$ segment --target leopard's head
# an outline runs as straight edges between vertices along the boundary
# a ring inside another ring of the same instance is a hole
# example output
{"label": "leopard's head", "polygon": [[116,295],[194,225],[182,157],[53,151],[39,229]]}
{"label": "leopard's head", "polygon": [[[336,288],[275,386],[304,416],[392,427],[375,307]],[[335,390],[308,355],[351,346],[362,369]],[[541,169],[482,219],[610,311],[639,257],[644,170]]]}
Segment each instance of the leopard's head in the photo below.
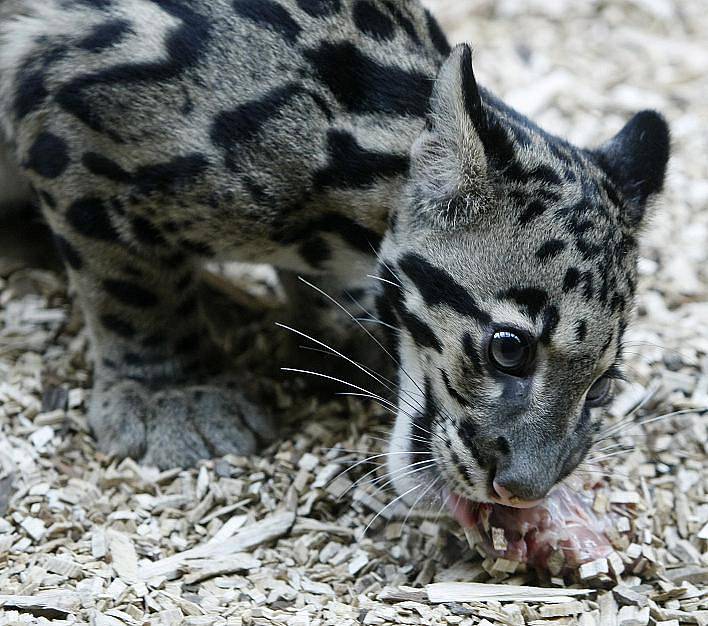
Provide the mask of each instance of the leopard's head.
{"label": "leopard's head", "polygon": [[469,46],[457,46],[439,72],[433,91],[426,127],[412,148],[410,181],[405,200],[394,216],[381,248],[379,315],[392,329],[399,365],[398,411],[390,445],[389,468],[395,487],[407,503],[432,501],[447,492],[474,501],[526,506],[544,497],[555,484],[574,470],[590,449],[621,365],[623,335],[631,312],[636,283],[637,241],[650,200],[661,190],[669,153],[669,132],[663,117],[649,110],[636,114],[615,137],[596,149],[581,149],[545,132],[476,85]]}

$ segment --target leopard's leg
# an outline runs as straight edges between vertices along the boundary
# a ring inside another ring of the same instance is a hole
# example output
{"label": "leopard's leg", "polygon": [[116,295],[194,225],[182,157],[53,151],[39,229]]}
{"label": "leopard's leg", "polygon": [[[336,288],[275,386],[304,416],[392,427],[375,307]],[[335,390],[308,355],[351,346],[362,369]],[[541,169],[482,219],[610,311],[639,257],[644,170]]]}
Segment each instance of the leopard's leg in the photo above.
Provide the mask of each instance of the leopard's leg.
{"label": "leopard's leg", "polygon": [[65,212],[45,207],[45,213],[53,229],[58,247],[70,272],[72,284],[81,303],[91,335],[95,366],[95,380],[89,410],[89,423],[102,451],[119,457],[130,456],[161,468],[192,465],[199,459],[231,453],[244,454],[254,452],[260,440],[272,438],[274,429],[271,420],[247,399],[242,390],[245,381],[223,375],[222,356],[210,339],[203,315],[197,280],[199,259],[169,245],[152,231],[154,248],[124,242],[119,230],[122,218],[106,209],[107,203],[96,200],[94,206],[83,207],[84,215],[79,215],[75,204]]}

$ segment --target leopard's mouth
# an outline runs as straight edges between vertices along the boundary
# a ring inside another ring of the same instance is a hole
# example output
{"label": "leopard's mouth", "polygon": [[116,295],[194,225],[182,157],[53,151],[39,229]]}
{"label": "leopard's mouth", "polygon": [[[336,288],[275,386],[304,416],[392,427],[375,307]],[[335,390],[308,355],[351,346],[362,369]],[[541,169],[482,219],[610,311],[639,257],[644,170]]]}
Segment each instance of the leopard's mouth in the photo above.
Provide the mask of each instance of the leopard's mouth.
{"label": "leopard's mouth", "polygon": [[483,555],[494,558],[502,558],[529,566],[543,573],[548,573],[551,556],[556,555],[561,559],[563,568],[573,568],[583,563],[608,556],[613,549],[605,533],[610,523],[608,517],[598,518],[591,507],[593,494],[576,492],[561,484],[543,500],[524,507],[503,505],[496,502],[474,502],[463,496],[453,493],[446,494],[446,501],[452,517],[468,532]]}

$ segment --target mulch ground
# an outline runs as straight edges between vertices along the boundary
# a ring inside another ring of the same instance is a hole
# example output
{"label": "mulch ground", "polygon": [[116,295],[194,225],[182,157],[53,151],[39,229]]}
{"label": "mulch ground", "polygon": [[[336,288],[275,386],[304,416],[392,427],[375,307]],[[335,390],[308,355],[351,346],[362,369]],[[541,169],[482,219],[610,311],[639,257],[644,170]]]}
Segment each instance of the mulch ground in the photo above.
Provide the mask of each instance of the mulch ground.
{"label": "mulch ground", "polygon": [[[477,79],[550,130],[582,144],[595,145],[611,136],[634,111],[649,107],[663,111],[672,124],[674,151],[665,197],[658,203],[643,239],[637,320],[627,336],[627,382],[611,408],[608,424],[633,416],[610,441],[624,445],[602,460],[606,482],[596,510],[621,510],[624,520],[615,542],[618,559],[608,571],[589,572],[571,588],[554,579],[544,592],[523,587],[535,581],[531,573],[501,570],[469,547],[464,534],[443,516],[405,518],[393,507],[385,509],[393,494],[361,478],[374,466],[363,464],[332,481],[341,470],[380,450],[390,416],[377,407],[353,399],[306,394],[298,379],[264,383],[285,422],[285,437],[255,458],[218,458],[190,471],[157,471],[129,460],[118,462],[97,454],[84,417],[92,377],[84,328],[61,271],[18,259],[5,247],[0,258],[0,623],[189,624],[337,625],[372,624],[569,624],[623,626],[684,623],[708,626],[708,435],[708,345],[708,12],[702,0],[623,0],[604,2],[493,0],[428,0],[453,39],[475,42]],[[247,327],[253,350],[242,358],[274,373],[284,363],[270,363],[275,331],[256,323]],[[505,587],[450,587],[450,582],[503,583]],[[263,270],[250,287],[270,295]]]}

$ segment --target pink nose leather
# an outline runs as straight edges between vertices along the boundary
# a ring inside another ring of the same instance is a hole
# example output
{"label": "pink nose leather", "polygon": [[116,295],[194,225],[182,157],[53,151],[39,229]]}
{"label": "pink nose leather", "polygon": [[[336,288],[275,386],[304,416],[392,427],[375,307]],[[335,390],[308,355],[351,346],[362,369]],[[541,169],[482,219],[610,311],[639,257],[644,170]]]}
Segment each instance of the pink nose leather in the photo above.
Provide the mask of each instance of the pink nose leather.
{"label": "pink nose leather", "polygon": [[531,508],[538,505],[543,501],[540,499],[538,500],[524,501],[494,480],[493,483],[493,489],[496,495],[494,499],[497,503],[506,506],[518,508]]}

